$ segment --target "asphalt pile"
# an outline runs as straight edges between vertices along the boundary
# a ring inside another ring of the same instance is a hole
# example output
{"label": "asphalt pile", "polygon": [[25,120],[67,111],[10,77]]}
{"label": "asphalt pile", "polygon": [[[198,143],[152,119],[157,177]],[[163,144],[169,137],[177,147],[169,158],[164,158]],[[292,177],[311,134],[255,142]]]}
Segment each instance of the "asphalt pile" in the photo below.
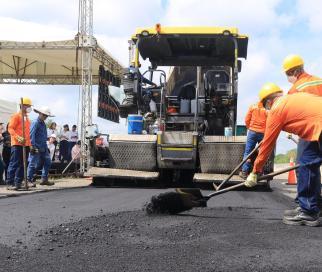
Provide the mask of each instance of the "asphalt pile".
{"label": "asphalt pile", "polygon": [[[292,232],[292,227],[283,225],[279,217],[272,217],[270,211],[263,209],[231,207],[195,209],[180,215],[146,216],[145,211],[122,212],[91,217],[72,223],[61,224],[49,229],[36,232],[32,243],[26,243],[20,240],[14,247],[7,247],[0,245],[0,271],[99,271],[239,271],[321,271],[322,261],[319,254],[310,254],[318,251],[322,242],[321,228],[297,228],[297,232]],[[290,238],[285,241],[281,236]],[[302,251],[301,258],[296,257]],[[284,254],[287,249],[289,254]]]}
{"label": "asphalt pile", "polygon": [[143,208],[146,212],[148,215],[169,214],[176,214],[186,210],[186,207],[185,207],[181,197],[178,193],[174,192],[167,192],[154,196],[152,196],[150,202],[146,203]]}

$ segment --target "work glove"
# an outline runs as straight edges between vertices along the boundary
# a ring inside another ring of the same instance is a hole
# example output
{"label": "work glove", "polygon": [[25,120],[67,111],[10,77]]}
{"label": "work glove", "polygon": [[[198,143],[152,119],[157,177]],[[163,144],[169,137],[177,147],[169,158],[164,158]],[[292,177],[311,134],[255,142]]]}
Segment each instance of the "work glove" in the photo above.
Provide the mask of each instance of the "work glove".
{"label": "work glove", "polygon": [[18,135],[19,136],[16,136],[17,141],[21,144],[24,144],[25,142],[25,138]]}
{"label": "work glove", "polygon": [[255,173],[250,173],[247,178],[244,184],[245,184],[246,187],[254,187],[257,183],[258,175]]}
{"label": "work glove", "polygon": [[38,148],[37,148],[33,146],[31,146],[30,149],[30,154],[34,155],[38,153],[39,153],[39,152]]}

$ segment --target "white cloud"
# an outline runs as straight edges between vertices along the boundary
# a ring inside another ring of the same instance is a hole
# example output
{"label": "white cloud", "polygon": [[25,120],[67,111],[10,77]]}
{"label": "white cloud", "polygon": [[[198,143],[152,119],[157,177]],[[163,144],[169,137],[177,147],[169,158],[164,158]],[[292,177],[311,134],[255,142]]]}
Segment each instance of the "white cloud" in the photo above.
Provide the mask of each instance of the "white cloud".
{"label": "white cloud", "polygon": [[298,14],[308,21],[308,23],[309,27],[312,32],[316,32],[318,33],[322,31],[322,22],[321,18],[322,10],[322,1],[312,0],[298,0],[297,4],[297,8]]}
{"label": "white cloud", "polygon": [[197,0],[170,0],[168,5],[167,12],[162,22],[169,25],[198,25],[221,26],[234,26],[239,28],[243,32],[261,33],[264,34],[271,31],[271,27],[280,27],[290,22],[286,20],[284,15],[280,17],[275,11],[276,8],[281,1],[279,0],[268,0],[264,1],[250,0],[245,0],[241,2],[237,2],[233,0],[228,0],[224,1],[220,0],[203,0],[202,3]]}
{"label": "white cloud", "polygon": [[24,21],[17,19],[5,17],[0,17],[0,39],[3,40],[29,41],[58,40],[73,39],[76,33],[71,30],[62,27],[58,27],[54,25],[44,25],[36,23]]}

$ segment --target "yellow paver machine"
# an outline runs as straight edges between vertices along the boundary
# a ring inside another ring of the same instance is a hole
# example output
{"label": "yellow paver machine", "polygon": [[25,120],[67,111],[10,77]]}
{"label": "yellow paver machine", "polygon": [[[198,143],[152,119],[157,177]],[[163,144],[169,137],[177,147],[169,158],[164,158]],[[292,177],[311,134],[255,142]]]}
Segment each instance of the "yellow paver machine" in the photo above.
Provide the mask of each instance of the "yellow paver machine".
{"label": "yellow paver machine", "polygon": [[[121,117],[128,117],[129,125],[142,125],[143,133],[131,130],[129,135],[109,135],[109,156],[110,168],[103,169],[93,168],[89,171],[95,176],[103,177],[107,180],[125,179],[130,180],[160,180],[171,183],[180,180],[190,182],[221,182],[242,160],[246,140],[246,136],[241,136],[236,128],[238,88],[238,75],[241,70],[241,59],[247,59],[248,36],[239,34],[237,28],[227,27],[164,27],[158,24],[154,28],[138,28],[129,42],[129,66],[124,73],[123,83],[125,94],[129,94],[131,99],[130,105],[120,106]],[[140,59],[147,60],[149,65],[145,72],[140,72]],[[266,165],[266,172],[273,172],[272,158]],[[231,182],[242,182],[237,174],[231,178]]]}

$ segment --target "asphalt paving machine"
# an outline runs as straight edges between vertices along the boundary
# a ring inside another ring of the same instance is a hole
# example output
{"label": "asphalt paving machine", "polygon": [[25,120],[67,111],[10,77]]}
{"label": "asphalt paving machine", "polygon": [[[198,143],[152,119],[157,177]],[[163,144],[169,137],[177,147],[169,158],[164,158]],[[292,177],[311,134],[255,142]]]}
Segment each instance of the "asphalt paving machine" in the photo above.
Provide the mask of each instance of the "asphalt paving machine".
{"label": "asphalt paving machine", "polygon": [[[124,72],[123,84],[127,100],[125,104],[120,106],[120,116],[129,118],[129,126],[136,123],[130,123],[130,117],[140,117],[132,121],[142,123],[142,129],[138,131],[131,130],[129,134],[109,135],[109,158],[110,168],[93,168],[89,171],[94,175],[114,180],[118,179],[175,182],[179,180],[198,182],[214,182],[223,180],[242,159],[246,140],[246,135],[241,136],[236,128],[238,89],[238,74],[241,70],[242,64],[241,59],[246,59],[247,55],[248,37],[240,34],[236,28],[228,27],[164,27],[158,24],[153,28],[138,28],[129,42],[129,66]],[[140,57],[150,63],[149,67],[141,75],[140,68]],[[273,172],[272,157],[265,167],[265,172]],[[230,182],[240,182],[243,180],[235,174]]]}

